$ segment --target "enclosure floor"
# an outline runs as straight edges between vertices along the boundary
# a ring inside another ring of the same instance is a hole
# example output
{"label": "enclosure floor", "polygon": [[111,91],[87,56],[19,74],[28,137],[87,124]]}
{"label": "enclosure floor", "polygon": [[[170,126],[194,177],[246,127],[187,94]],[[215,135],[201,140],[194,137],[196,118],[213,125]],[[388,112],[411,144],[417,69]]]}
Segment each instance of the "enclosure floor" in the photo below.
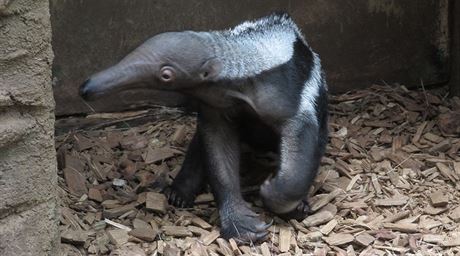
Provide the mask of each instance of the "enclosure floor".
{"label": "enclosure floor", "polygon": [[264,220],[275,219],[268,238],[264,243],[241,245],[219,238],[218,214],[211,193],[198,196],[194,209],[176,209],[167,205],[164,196],[159,192],[172,181],[179,169],[195,126],[193,117],[184,115],[177,111],[158,111],[149,118],[154,120],[142,125],[133,126],[133,120],[153,112],[123,113],[107,115],[95,114],[85,120],[96,120],[98,130],[91,130],[90,124],[83,130],[63,133],[56,138],[60,179],[62,255],[264,255],[459,255],[460,251],[460,182],[460,138],[460,99],[446,97],[444,90],[430,91],[409,91],[402,87],[374,87],[331,97],[330,112],[330,142],[319,173],[309,198],[313,213],[303,221],[284,221],[266,212],[257,196],[257,187],[244,188],[247,199]]}

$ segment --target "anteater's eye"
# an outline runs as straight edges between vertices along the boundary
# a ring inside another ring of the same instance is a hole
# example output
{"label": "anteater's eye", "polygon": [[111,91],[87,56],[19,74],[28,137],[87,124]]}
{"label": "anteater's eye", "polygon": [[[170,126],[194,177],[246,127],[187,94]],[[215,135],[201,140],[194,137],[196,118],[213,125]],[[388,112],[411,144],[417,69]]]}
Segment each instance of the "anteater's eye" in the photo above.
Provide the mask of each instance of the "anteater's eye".
{"label": "anteater's eye", "polygon": [[161,68],[160,73],[160,79],[164,82],[170,82],[174,80],[175,78],[175,69],[170,66],[165,66]]}

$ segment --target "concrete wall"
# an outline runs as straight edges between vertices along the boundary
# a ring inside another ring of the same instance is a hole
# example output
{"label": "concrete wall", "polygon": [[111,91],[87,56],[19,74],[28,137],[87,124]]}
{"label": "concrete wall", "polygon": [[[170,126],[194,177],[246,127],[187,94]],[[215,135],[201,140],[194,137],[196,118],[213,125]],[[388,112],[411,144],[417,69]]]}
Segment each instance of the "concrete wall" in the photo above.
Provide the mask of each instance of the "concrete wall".
{"label": "concrete wall", "polygon": [[57,255],[59,238],[57,226],[58,222],[56,190],[57,184],[54,143],[54,104],[51,85],[51,68],[52,58],[49,8],[47,0],[0,0],[0,255]]}
{"label": "concrete wall", "polygon": [[453,96],[460,96],[460,1],[456,0],[451,0],[452,6],[450,11],[452,17],[451,22],[451,30],[450,28],[451,34],[451,71],[449,83],[450,91]]}
{"label": "concrete wall", "polygon": [[[77,88],[89,75],[114,63],[147,38],[164,31],[192,29],[203,30],[228,28],[244,20],[262,16],[274,10],[285,10],[291,14],[302,29],[307,39],[316,51],[320,53],[325,67],[330,88],[334,92],[342,92],[350,89],[368,86],[374,83],[402,83],[408,86],[419,86],[422,79],[425,85],[447,82],[449,74],[448,0],[327,0],[250,0],[199,0],[195,1],[185,0],[89,0],[71,1],[51,0],[53,35],[53,45],[56,56],[53,68],[55,97],[57,104],[56,115],[65,115],[92,111],[77,95]],[[152,103],[172,105],[181,104],[181,98],[176,94],[137,90],[120,94],[92,104],[97,111],[113,111]]]}

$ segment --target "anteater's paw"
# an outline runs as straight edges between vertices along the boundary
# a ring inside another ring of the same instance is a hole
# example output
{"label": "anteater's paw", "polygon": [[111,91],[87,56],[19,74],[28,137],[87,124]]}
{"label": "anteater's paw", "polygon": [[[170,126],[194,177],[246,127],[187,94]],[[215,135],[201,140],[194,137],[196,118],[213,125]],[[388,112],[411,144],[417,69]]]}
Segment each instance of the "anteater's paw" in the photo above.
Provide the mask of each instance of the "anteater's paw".
{"label": "anteater's paw", "polygon": [[189,194],[183,192],[179,189],[175,188],[172,186],[168,187],[164,190],[164,193],[168,199],[169,204],[170,204],[178,208],[189,208],[193,207],[194,202],[195,198],[195,194],[191,193],[187,193]]}
{"label": "anteater's paw", "polygon": [[306,200],[302,200],[295,209],[290,212],[282,214],[279,214],[279,217],[285,220],[295,219],[296,220],[300,221],[306,218],[311,212],[310,206]]}
{"label": "anteater's paw", "polygon": [[285,213],[290,211],[296,206],[285,199],[281,189],[275,185],[272,181],[267,180],[260,186],[260,195],[263,203],[267,209],[276,214]]}
{"label": "anteater's paw", "polygon": [[221,216],[222,220],[221,236],[227,239],[234,238],[239,244],[246,244],[253,243],[266,240],[268,236],[269,232],[267,230],[272,224],[273,221],[266,223],[259,219],[258,215],[252,211],[248,209],[241,209],[233,214],[229,214],[226,216]]}
{"label": "anteater's paw", "polygon": [[279,185],[279,182],[266,180],[260,187],[260,192],[261,198],[266,208],[272,212],[278,215],[282,218],[287,220],[292,219],[301,220],[307,216],[310,212],[310,208],[308,202],[305,200],[299,199],[299,195],[291,196],[285,194],[285,190],[283,185]]}

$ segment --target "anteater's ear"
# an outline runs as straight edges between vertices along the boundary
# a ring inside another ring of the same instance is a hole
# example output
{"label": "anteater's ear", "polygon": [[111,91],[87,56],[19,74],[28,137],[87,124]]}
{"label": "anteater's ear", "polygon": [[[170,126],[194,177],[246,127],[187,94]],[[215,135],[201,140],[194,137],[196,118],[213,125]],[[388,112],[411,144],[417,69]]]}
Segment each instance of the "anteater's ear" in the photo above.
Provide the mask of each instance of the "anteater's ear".
{"label": "anteater's ear", "polygon": [[212,81],[216,79],[221,72],[223,68],[221,61],[216,58],[212,58],[204,62],[200,69],[199,74],[200,78],[205,81]]}

